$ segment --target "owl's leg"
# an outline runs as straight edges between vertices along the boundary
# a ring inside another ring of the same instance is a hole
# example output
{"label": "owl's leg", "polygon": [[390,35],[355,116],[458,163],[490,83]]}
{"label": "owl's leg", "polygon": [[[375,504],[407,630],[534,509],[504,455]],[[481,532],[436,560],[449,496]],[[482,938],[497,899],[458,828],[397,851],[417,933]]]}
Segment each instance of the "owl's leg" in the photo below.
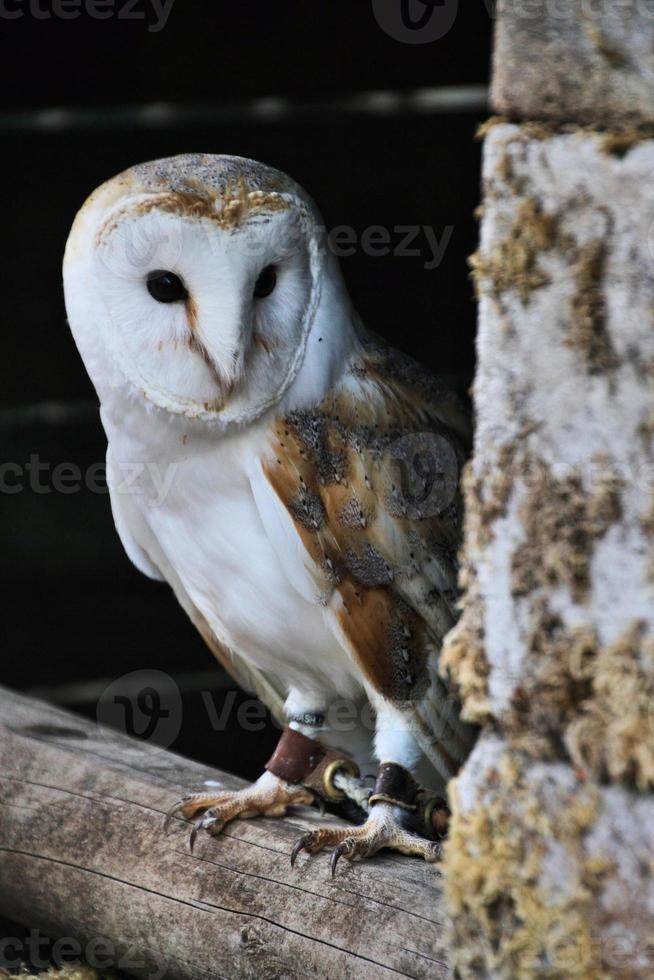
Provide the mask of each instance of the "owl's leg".
{"label": "owl's leg", "polygon": [[327,748],[307,733],[324,732],[322,714],[314,711],[303,711],[300,721],[293,720],[290,727],[284,730],[274,754],[266,765],[266,770],[255,783],[241,790],[194,794],[183,798],[173,805],[166,817],[165,828],[176,814],[195,821],[190,840],[192,848],[199,830],[205,830],[214,835],[219,834],[228,822],[236,817],[247,818],[256,816],[281,817],[290,805],[309,805],[325,797],[335,799],[343,795],[333,786],[332,779],[336,772],[344,770],[351,775],[359,772],[347,753]]}
{"label": "owl's leg", "polygon": [[374,789],[369,801],[370,809],[369,816],[361,826],[350,828],[324,828],[304,834],[294,846],[291,857],[292,865],[302,850],[314,854],[326,848],[333,848],[331,859],[332,876],[341,857],[351,860],[370,856],[383,849],[389,849],[416,856],[432,862],[440,858],[441,848],[438,840],[446,831],[449,813],[445,800],[423,791],[410,772],[417,763],[420,753],[402,713],[383,702],[376,702],[377,728],[375,742],[376,755],[382,760]]}

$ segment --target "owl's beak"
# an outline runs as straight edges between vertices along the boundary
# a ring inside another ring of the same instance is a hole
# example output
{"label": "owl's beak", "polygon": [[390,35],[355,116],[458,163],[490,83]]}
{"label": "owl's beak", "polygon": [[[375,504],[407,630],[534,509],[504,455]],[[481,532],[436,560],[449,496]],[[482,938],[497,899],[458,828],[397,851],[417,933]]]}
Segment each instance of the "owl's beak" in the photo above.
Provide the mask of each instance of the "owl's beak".
{"label": "owl's beak", "polygon": [[186,311],[188,326],[188,338],[187,342],[190,349],[201,356],[216,385],[218,397],[218,407],[221,407],[231,394],[242,372],[242,358],[239,353],[238,347],[227,350],[223,349],[213,354],[210,340],[205,336],[200,323],[197,306],[193,299],[190,295],[186,300]]}

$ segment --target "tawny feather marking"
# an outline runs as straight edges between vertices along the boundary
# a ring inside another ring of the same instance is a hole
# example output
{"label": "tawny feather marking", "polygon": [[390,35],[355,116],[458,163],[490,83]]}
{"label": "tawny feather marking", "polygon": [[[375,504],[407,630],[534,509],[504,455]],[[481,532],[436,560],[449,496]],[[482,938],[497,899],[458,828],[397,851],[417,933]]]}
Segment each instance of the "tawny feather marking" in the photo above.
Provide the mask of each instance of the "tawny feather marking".
{"label": "tawny feather marking", "polygon": [[[421,699],[428,684],[426,666],[429,655],[439,649],[443,635],[455,621],[456,552],[460,503],[458,497],[446,515],[428,513],[412,518],[402,516],[390,494],[397,489],[389,450],[396,439],[430,429],[458,442],[438,416],[440,408],[447,419],[448,397],[428,375],[403,363],[398,370],[373,346],[351,371],[363,384],[357,395],[340,389],[314,408],[293,412],[275,424],[273,436],[274,462],[265,464],[266,477],[292,517],[300,539],[313,562],[316,585],[334,611],[339,628],[369,681],[386,697],[401,704]],[[440,588],[424,576],[429,560],[442,564],[447,582]]]}

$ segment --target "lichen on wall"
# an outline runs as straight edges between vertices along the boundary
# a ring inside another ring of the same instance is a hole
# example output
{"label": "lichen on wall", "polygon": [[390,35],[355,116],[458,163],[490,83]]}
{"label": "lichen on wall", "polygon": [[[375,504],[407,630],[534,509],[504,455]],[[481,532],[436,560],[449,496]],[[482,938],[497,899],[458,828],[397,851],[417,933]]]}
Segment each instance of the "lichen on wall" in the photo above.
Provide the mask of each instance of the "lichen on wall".
{"label": "lichen on wall", "polygon": [[[470,260],[476,282],[488,284],[494,297],[498,299],[509,290],[516,291],[525,305],[529,302],[533,291],[547,284],[549,280],[539,261],[542,252],[554,248],[558,239],[558,221],[556,215],[545,212],[538,201],[530,197],[524,197],[519,203],[515,219],[508,235],[495,243],[487,256],[478,253]],[[504,168],[504,179],[515,185],[515,176],[510,167],[509,157],[505,156],[499,165]]]}
{"label": "lichen on wall", "polygon": [[592,492],[585,491],[582,473],[573,471],[559,478],[539,459],[522,457],[520,475],[527,487],[519,511],[519,516],[524,532],[523,540],[514,552],[512,563],[513,594],[517,596],[530,594],[535,589],[549,585],[566,585],[575,601],[583,602],[591,588],[591,565],[594,542],[621,518],[620,478],[607,471],[598,479]]}
{"label": "lichen on wall", "polygon": [[587,676],[592,686],[590,696],[580,705],[580,710],[565,731],[565,745],[572,760],[577,767],[599,779],[608,779],[634,785],[641,790],[654,789],[654,639],[647,635],[647,625],[642,621],[634,621],[614,644],[593,651]]}
{"label": "lichen on wall", "polygon": [[589,373],[600,373],[608,371],[617,366],[618,362],[606,325],[606,301],[603,294],[603,287],[606,257],[606,243],[600,238],[587,244],[578,250],[573,273],[575,284],[568,335],[565,342],[572,348],[578,350],[583,354]]}
{"label": "lichen on wall", "polygon": [[475,448],[465,475],[466,521],[462,559],[462,618],[446,641],[440,664],[460,685],[465,717],[485,725],[486,733],[451,790],[453,817],[444,864],[455,970],[464,977],[642,977],[654,975],[654,891],[652,832],[654,825],[654,503],[654,329],[654,141],[641,137],[610,146],[611,133],[582,128],[496,122],[488,129],[484,169],[484,200],[480,248],[472,263],[480,303]]}
{"label": "lichen on wall", "polygon": [[[654,945],[643,940],[643,921],[651,931],[654,920],[654,892],[651,875],[654,834],[650,803],[623,789],[598,786],[562,763],[537,762],[493,735],[479,741],[464,773],[454,782],[450,794],[453,811],[452,828],[445,846],[447,874],[445,884],[455,977],[560,977],[593,980],[603,977],[646,977],[654,968]],[[621,853],[629,827],[624,814],[634,817],[627,854]]]}
{"label": "lichen on wall", "polygon": [[[654,142],[639,144],[620,160],[604,153],[601,136],[586,131],[534,136],[524,127],[499,123],[489,132],[484,173],[485,206],[480,249],[474,264],[480,299],[479,372],[475,385],[477,424],[475,453],[465,480],[467,522],[463,561],[463,619],[446,644],[443,666],[459,675],[469,718],[505,718],[525,675],[539,592],[548,592],[551,616],[559,618],[566,633],[593,626],[599,614],[598,646],[610,647],[635,619],[646,621],[646,633],[654,632],[653,596],[643,571],[652,547],[647,531],[649,488],[654,467],[652,444],[638,435],[651,417],[652,381],[643,365],[654,363],[654,335],[648,320],[654,301],[654,188],[646,195],[639,188],[654,166]],[[555,655],[558,632],[547,645],[540,629],[539,661]],[[605,606],[608,592],[615,596],[609,614]]]}

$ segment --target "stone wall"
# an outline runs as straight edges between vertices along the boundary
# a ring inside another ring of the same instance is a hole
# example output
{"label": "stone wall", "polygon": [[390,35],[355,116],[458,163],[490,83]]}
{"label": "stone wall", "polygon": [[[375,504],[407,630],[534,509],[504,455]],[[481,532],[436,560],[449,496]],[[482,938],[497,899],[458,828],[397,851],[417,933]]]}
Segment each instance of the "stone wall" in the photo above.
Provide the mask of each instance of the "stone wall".
{"label": "stone wall", "polygon": [[[520,10],[539,8],[540,16],[527,27],[516,2],[500,4],[495,61],[495,108],[512,114],[513,122],[495,120],[487,127],[480,250],[472,261],[480,299],[475,452],[466,476],[467,518],[463,576],[464,614],[447,644],[443,660],[463,691],[466,717],[484,726],[479,744],[452,788],[453,822],[444,860],[454,966],[460,977],[642,977],[654,975],[654,381],[654,146],[645,123],[654,122],[654,15],[617,16],[624,3],[521,3]],[[556,8],[567,7],[570,16],[555,19]]]}
{"label": "stone wall", "polygon": [[654,81],[654,0],[498,0],[492,97],[496,110],[504,114],[524,118],[543,118],[622,127],[628,124],[648,124],[652,122]]}

